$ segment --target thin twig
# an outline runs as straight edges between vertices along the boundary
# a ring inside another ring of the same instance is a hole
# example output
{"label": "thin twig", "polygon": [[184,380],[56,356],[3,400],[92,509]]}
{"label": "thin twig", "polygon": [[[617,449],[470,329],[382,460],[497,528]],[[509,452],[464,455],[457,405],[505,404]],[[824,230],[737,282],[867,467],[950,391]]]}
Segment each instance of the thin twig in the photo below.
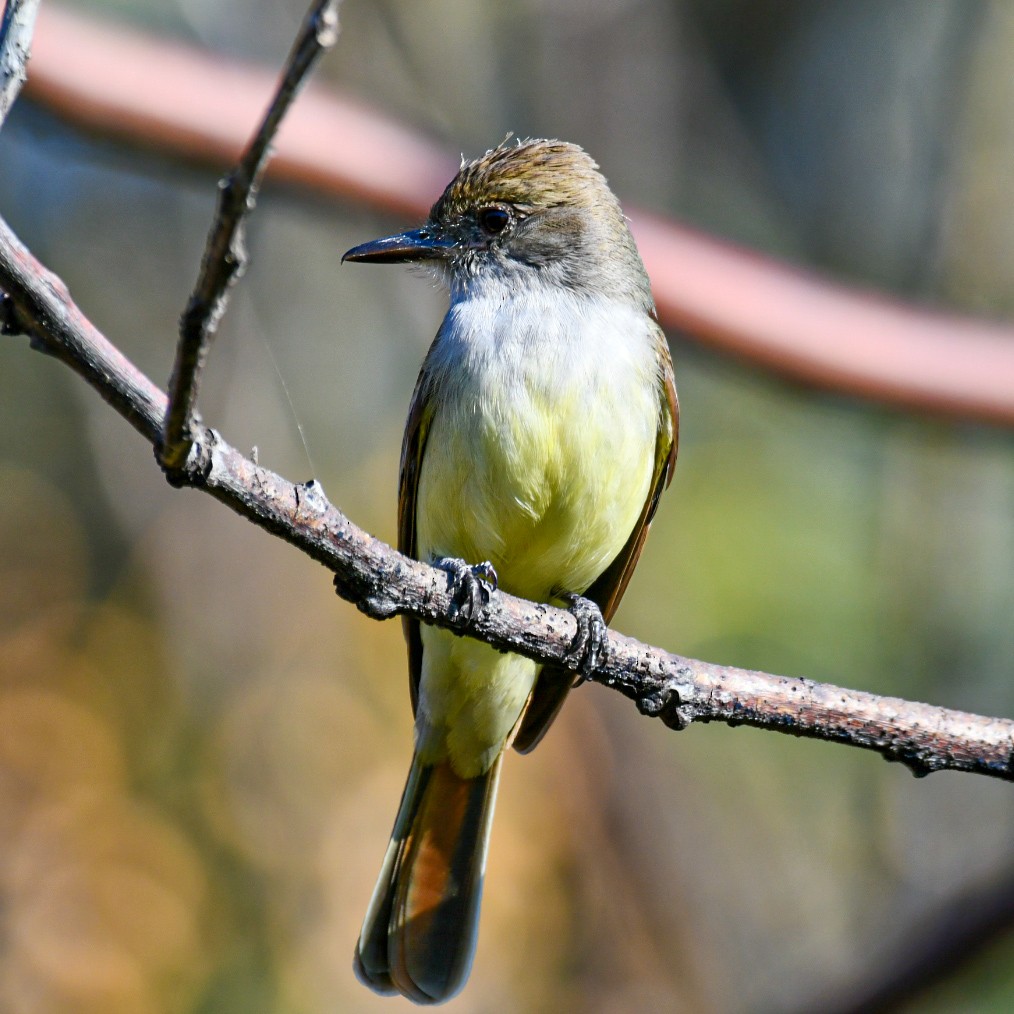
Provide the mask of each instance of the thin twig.
{"label": "thin twig", "polygon": [[[674,655],[610,631],[608,658],[593,679],[632,698],[641,712],[658,717],[676,730],[695,722],[724,721],[871,749],[922,774],[944,769],[974,772],[1014,781],[1014,721],[989,718],[835,687],[827,684],[720,666]],[[543,662],[571,664],[569,650],[576,633],[574,617],[567,611],[497,592],[465,632],[457,628],[447,573],[404,556],[362,530],[329,503],[316,483],[296,485],[248,460],[209,429],[201,434],[201,450],[178,475],[178,483],[205,490],[241,515],[292,544],[333,571],[338,592],[374,619],[406,614]],[[8,292],[14,320],[36,345],[66,361],[151,443],[158,441],[167,405],[166,396],[124,358],[75,306],[61,282],[39,265],[0,218],[0,290]]]}
{"label": "thin twig", "polygon": [[40,0],[7,0],[0,26],[0,125],[2,125],[27,78],[27,68],[35,22]]}
{"label": "thin twig", "polygon": [[270,155],[272,143],[282,119],[320,56],[334,45],[339,33],[338,10],[340,0],[314,0],[291,50],[275,94],[261,124],[236,167],[220,184],[218,205],[202,261],[200,276],[180,320],[180,337],[169,387],[170,394],[159,455],[160,461],[173,481],[185,466],[199,427],[196,411],[200,379],[209,346],[227,306],[229,290],[246,269],[248,258],[244,239],[244,221],[255,206],[257,193]]}

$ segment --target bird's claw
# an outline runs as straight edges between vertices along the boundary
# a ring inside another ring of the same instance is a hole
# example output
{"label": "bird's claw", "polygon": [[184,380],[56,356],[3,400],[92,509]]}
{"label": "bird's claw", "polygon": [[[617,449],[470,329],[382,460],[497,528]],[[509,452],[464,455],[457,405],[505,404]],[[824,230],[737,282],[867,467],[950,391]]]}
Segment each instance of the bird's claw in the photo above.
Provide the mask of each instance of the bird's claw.
{"label": "bird's claw", "polygon": [[466,627],[489,601],[492,593],[497,590],[498,578],[495,570],[489,560],[472,566],[460,558],[447,557],[437,560],[435,565],[448,573],[452,600],[449,610],[449,619]]}
{"label": "bird's claw", "polygon": [[573,593],[567,593],[562,596],[577,624],[577,631],[568,651],[568,657],[575,662],[580,682],[588,679],[605,660],[608,653],[607,637],[608,628],[598,605],[590,599]]}

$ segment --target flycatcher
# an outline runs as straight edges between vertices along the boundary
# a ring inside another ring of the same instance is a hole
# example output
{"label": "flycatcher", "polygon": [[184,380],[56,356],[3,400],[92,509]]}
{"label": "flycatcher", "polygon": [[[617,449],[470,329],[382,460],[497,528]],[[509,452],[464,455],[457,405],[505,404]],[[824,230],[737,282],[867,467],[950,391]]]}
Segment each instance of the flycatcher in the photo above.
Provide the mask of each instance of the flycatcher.
{"label": "flycatcher", "polygon": [[[670,480],[676,457],[678,413],[670,353],[656,317],[648,279],[621,209],[594,161],[576,145],[548,139],[503,144],[461,167],[421,228],[356,246],[342,260],[428,263],[450,289],[450,308],[421,367],[402,447],[399,505],[399,550],[413,558],[444,563],[474,600],[477,577],[523,598],[571,606],[579,620],[584,661],[593,666],[604,625],[613,615],[638,559],[662,490]],[[398,992],[419,1003],[444,1002],[465,985],[474,952],[487,847],[502,759],[508,745],[526,753],[542,738],[573,682],[573,675],[409,619],[405,625],[416,747],[391,840],[358,942],[354,964],[359,977],[378,993]]]}

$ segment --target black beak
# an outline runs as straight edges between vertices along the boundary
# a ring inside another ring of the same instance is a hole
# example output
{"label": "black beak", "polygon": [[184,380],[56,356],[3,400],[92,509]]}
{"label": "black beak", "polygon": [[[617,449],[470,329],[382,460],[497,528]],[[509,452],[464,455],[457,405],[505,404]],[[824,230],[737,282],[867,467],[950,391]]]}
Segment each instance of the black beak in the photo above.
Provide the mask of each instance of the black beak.
{"label": "black beak", "polygon": [[425,227],[420,229],[409,231],[368,242],[355,247],[343,254],[342,260],[381,263],[398,263],[443,258],[453,247],[455,242],[430,228]]}

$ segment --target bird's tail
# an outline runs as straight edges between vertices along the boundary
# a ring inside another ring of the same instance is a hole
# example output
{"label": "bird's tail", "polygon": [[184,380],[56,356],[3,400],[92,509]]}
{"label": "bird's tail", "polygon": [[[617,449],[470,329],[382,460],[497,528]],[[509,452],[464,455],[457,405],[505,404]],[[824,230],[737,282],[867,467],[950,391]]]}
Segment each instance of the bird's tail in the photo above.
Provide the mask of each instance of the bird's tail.
{"label": "bird's tail", "polygon": [[475,947],[487,848],[499,776],[502,753],[487,772],[474,778],[460,778],[447,763],[424,765],[415,754],[384,863],[365,918],[353,961],[358,978],[379,993],[399,992],[417,1003],[439,1003],[458,993],[467,979]]}

